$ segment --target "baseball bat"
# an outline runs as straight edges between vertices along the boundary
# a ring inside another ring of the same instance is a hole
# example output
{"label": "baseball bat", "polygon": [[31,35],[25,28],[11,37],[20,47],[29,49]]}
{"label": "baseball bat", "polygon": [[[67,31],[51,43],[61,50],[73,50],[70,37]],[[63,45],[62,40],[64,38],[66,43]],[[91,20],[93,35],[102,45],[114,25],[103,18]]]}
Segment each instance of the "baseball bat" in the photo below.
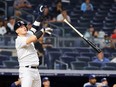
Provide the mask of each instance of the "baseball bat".
{"label": "baseball bat", "polygon": [[72,23],[70,23],[65,19],[64,18],[64,22],[70,26],[78,35],[82,38],[95,50],[99,53],[101,52],[101,49],[97,47],[94,43],[90,41],[86,38],[74,27],[72,27],[74,26],[70,24]]}

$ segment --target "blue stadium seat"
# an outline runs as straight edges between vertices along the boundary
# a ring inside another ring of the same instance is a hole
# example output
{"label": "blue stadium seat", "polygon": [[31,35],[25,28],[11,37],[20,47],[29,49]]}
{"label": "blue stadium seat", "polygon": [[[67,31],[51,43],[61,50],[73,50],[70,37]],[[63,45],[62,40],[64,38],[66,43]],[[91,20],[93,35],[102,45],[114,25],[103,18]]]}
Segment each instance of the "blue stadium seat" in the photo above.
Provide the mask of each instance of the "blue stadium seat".
{"label": "blue stadium seat", "polygon": [[4,41],[5,41],[3,37],[0,37],[0,45],[1,47],[4,46]]}
{"label": "blue stadium seat", "polygon": [[47,69],[47,66],[43,65],[39,65],[39,67],[37,68],[42,69]]}
{"label": "blue stadium seat", "polygon": [[74,57],[80,56],[81,55],[77,52],[65,52],[64,55]]}
{"label": "blue stadium seat", "polygon": [[12,56],[12,52],[10,51],[1,51],[0,54],[3,55]]}
{"label": "blue stadium seat", "polygon": [[116,53],[115,52],[111,54],[111,57],[114,57],[112,58],[116,57]]}
{"label": "blue stadium seat", "polygon": [[18,61],[18,57],[16,56],[12,56],[9,58],[13,61]]}
{"label": "blue stadium seat", "polygon": [[76,48],[76,51],[81,53],[82,52],[90,52],[90,48],[86,47],[80,47]]}
{"label": "blue stadium seat", "polygon": [[60,49],[58,48],[47,48],[46,51],[49,52],[60,52]]}
{"label": "blue stadium seat", "polygon": [[67,70],[68,68],[68,64],[58,60],[57,59],[54,63],[54,69]]}
{"label": "blue stadium seat", "polygon": [[3,63],[5,66],[5,68],[18,68],[18,61],[11,61],[5,60],[7,61],[3,61]]}
{"label": "blue stadium seat", "polygon": [[91,66],[100,67],[98,68],[102,67],[102,63],[94,62],[88,62],[88,65]]}
{"label": "blue stadium seat", "polygon": [[10,60],[10,57],[6,55],[0,55],[0,65],[2,65],[2,61],[9,60]]}
{"label": "blue stadium seat", "polygon": [[76,59],[76,58],[68,56],[62,56],[61,58],[60,56],[60,61],[61,61],[68,64],[69,67],[67,68],[71,68],[71,67],[70,63],[77,60]]}
{"label": "blue stadium seat", "polygon": [[105,51],[104,56],[105,57],[110,58],[111,57],[110,53],[106,53]]}
{"label": "blue stadium seat", "polygon": [[116,49],[110,48],[104,48],[104,52],[108,53],[108,52],[112,53],[116,52]]}
{"label": "blue stadium seat", "polygon": [[115,67],[116,70],[116,63],[109,62],[111,63],[105,63],[106,66],[110,66]]}
{"label": "blue stadium seat", "polygon": [[87,66],[83,68],[86,70],[100,70],[100,68],[95,66]]}
{"label": "blue stadium seat", "polygon": [[59,57],[63,55],[62,54],[61,52],[56,52],[52,51],[54,52],[49,52],[47,58],[46,57],[47,61],[48,65],[47,63],[48,68],[49,68],[53,69],[55,60],[59,60]]}
{"label": "blue stadium seat", "polygon": [[81,52],[80,55],[82,56],[86,56],[91,58],[97,55],[95,53],[85,52]]}
{"label": "blue stadium seat", "polygon": [[82,61],[87,63],[91,61],[91,58],[89,57],[83,56],[77,57],[79,56],[76,57],[78,61]]}
{"label": "blue stadium seat", "polygon": [[116,68],[112,66],[105,66],[100,68],[102,69],[100,70],[116,70]]}
{"label": "blue stadium seat", "polygon": [[62,53],[69,52],[74,52],[74,49],[72,48],[60,48],[60,49]]}
{"label": "blue stadium seat", "polygon": [[78,61],[73,61],[75,62],[71,62],[71,69],[74,70],[83,70],[85,66],[89,66],[88,65],[86,62]]}

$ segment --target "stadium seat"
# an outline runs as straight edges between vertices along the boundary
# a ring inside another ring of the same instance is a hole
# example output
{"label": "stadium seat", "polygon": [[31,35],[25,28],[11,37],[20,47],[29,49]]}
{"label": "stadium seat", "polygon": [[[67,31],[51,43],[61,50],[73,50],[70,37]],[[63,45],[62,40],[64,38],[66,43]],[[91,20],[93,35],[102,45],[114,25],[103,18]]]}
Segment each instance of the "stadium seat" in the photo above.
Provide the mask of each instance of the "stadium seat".
{"label": "stadium seat", "polygon": [[16,61],[11,61],[5,60],[7,61],[3,61],[3,63],[5,66],[5,68],[18,68],[18,62]]}
{"label": "stadium seat", "polygon": [[9,6],[8,9],[8,14],[9,18],[10,16],[14,15],[14,7],[13,6]]}
{"label": "stadium seat", "polygon": [[88,63],[86,62],[90,62],[91,58],[89,57],[83,56],[77,57],[79,56],[76,57],[78,61],[82,61]]}
{"label": "stadium seat", "polygon": [[116,63],[109,62],[111,63],[105,63],[106,66],[111,66],[116,68]]}
{"label": "stadium seat", "polygon": [[[75,24],[74,23],[77,23],[77,18],[75,17],[79,16],[75,14],[75,16],[74,14],[71,18],[71,22],[74,26]],[[77,25],[78,24],[76,24],[76,25]]]}
{"label": "stadium seat", "polygon": [[77,52],[65,52],[64,55],[74,57],[80,56],[81,55]]}
{"label": "stadium seat", "polygon": [[112,53],[111,55],[113,58],[116,57],[116,53]]}
{"label": "stadium seat", "polygon": [[60,48],[60,49],[62,53],[69,52],[74,52],[74,49],[72,48]]}
{"label": "stadium seat", "polygon": [[0,47],[3,46],[4,46],[4,41],[5,41],[3,37],[0,37]]}
{"label": "stadium seat", "polygon": [[63,23],[61,22],[53,22],[52,24],[58,27],[62,27],[63,25]]}
{"label": "stadium seat", "polygon": [[82,52],[90,52],[90,48],[86,47],[80,47],[76,48],[76,51],[81,53]]}
{"label": "stadium seat", "polygon": [[115,23],[104,23],[104,27],[108,27],[113,28],[115,27]]}
{"label": "stadium seat", "polygon": [[78,61],[73,61],[75,62],[71,62],[71,69],[74,70],[83,70],[85,66],[89,66],[88,65],[86,62]]}
{"label": "stadium seat", "polygon": [[105,51],[104,56],[105,57],[110,58],[111,57],[110,53],[107,52],[107,54]]}
{"label": "stadium seat", "polygon": [[88,66],[84,67],[84,70],[100,70],[100,68],[95,66]]}
{"label": "stadium seat", "polygon": [[80,55],[82,56],[86,56],[91,58],[97,55],[95,53],[85,52],[81,52]]}
{"label": "stadium seat", "polygon": [[47,48],[46,51],[49,52],[60,52],[60,49],[58,48]]}
{"label": "stadium seat", "polygon": [[16,56],[12,56],[9,58],[13,61],[18,61],[18,57]]}
{"label": "stadium seat", "polygon": [[60,52],[56,52],[52,51],[54,52],[49,52],[48,54],[47,61],[48,59],[47,63],[48,61],[48,67],[52,69],[53,69],[55,60],[59,60],[59,57],[63,54]]}
{"label": "stadium seat", "polygon": [[58,29],[54,29],[52,33],[52,35],[56,37],[63,36],[62,31],[61,30],[57,28]]}
{"label": "stadium seat", "polygon": [[100,70],[116,70],[116,68],[112,66],[105,66],[100,68],[102,69]]}
{"label": "stadium seat", "polygon": [[116,52],[116,49],[110,48],[104,48],[104,52],[108,53],[108,52],[112,53]]}
{"label": "stadium seat", "polygon": [[102,67],[102,63],[94,62],[88,62],[88,65],[91,66],[100,67],[98,68]]}
{"label": "stadium seat", "polygon": [[60,61],[61,61],[68,64],[69,67],[67,68],[71,68],[71,67],[70,63],[77,60],[76,59],[76,58],[68,56],[62,56],[61,58],[60,56]]}
{"label": "stadium seat", "polygon": [[43,65],[39,65],[39,67],[37,68],[42,69],[47,69],[47,66]]}
{"label": "stadium seat", "polygon": [[68,64],[58,60],[57,59],[54,63],[54,69],[67,70],[68,68]]}
{"label": "stadium seat", "polygon": [[3,55],[10,56],[8,57],[12,56],[12,52],[10,51],[1,51],[0,54]]}
{"label": "stadium seat", "polygon": [[10,60],[10,57],[6,55],[0,55],[0,65],[2,65],[2,61],[9,60]]}

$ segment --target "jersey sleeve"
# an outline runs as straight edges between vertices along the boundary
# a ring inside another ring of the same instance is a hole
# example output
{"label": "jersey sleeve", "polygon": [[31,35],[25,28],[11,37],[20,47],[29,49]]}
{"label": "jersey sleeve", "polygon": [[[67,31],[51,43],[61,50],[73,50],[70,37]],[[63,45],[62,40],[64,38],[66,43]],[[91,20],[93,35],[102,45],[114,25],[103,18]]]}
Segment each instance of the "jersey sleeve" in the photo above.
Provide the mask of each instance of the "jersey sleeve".
{"label": "jersey sleeve", "polygon": [[28,34],[31,35],[35,34],[31,31],[29,30],[28,30]]}
{"label": "jersey sleeve", "polygon": [[28,46],[26,43],[27,38],[22,38],[20,37],[16,39],[16,48],[22,48]]}

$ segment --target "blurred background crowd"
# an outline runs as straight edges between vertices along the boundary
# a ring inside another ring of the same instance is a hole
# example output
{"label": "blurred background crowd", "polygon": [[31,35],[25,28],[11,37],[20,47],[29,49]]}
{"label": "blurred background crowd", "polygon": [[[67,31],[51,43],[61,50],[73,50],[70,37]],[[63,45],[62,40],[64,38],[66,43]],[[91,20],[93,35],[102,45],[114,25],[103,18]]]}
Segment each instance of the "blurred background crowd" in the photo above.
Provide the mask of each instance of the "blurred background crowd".
{"label": "blurred background crowd", "polygon": [[[15,43],[16,34],[14,31],[14,25],[16,21],[21,20],[22,20],[27,23],[27,28],[29,29],[31,28],[33,23],[38,16],[43,15],[44,15],[44,19],[42,22],[41,27],[51,27],[53,30],[52,35],[45,35],[43,39],[41,41],[42,45],[40,44],[37,45],[37,48],[39,48],[40,63],[41,63],[39,68],[41,69],[64,70],[102,70],[100,71],[107,70],[116,70],[116,0],[0,0],[0,69],[4,69],[2,68],[9,69],[18,69],[18,64],[17,57],[14,45]],[[98,54],[74,31],[62,20],[66,19],[88,39],[94,43],[97,46],[102,49],[102,53]],[[97,82],[95,77],[94,76],[90,76],[87,84],[82,86],[85,87],[92,87],[90,86],[86,86],[89,82],[89,84],[93,83],[96,84]],[[100,84],[103,84],[102,85],[106,84],[108,86],[99,86],[102,87],[109,87],[108,85],[107,78],[102,78]],[[41,5],[44,5],[45,7],[43,14],[40,13],[40,9],[39,9]],[[47,79],[48,83],[42,83],[46,85],[50,84],[47,77]],[[116,86],[113,82],[114,86],[112,87]]]}
{"label": "blurred background crowd", "polygon": [[[44,19],[42,22],[41,26],[44,27],[51,27],[53,30],[52,35],[48,36],[49,35],[45,35],[42,41],[43,45],[41,51],[44,55],[42,59],[42,64],[41,68],[50,69],[87,69],[89,70],[93,69],[98,69],[115,70],[116,69],[115,65],[116,59],[115,60],[116,54],[115,50],[116,46],[116,1],[114,0],[0,0],[0,46],[1,50],[0,54],[1,62],[0,61],[1,66],[0,67],[5,67],[9,68],[13,67],[17,68],[17,63],[16,59],[17,57],[14,51],[14,47],[16,35],[14,31],[14,25],[16,21],[21,20],[25,21],[27,24],[27,28],[30,29],[32,25],[32,24],[37,17],[41,15],[40,11],[39,9],[41,5],[45,5],[45,9],[42,15],[44,15]],[[94,43],[100,48],[103,49],[101,53],[97,55],[95,51],[83,40],[79,36],[79,35],[74,32],[68,25],[63,22],[64,19],[66,19],[76,28],[88,39]],[[7,50],[5,49],[9,50],[11,51],[5,51]]]}

